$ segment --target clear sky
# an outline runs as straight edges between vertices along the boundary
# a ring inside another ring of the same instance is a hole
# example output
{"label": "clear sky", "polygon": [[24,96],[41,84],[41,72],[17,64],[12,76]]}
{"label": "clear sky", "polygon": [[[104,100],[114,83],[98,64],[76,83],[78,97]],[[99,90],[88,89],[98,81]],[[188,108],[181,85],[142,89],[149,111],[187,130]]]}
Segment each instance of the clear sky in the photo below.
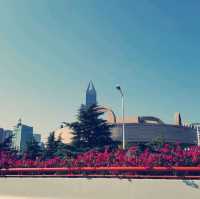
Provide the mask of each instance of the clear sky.
{"label": "clear sky", "polygon": [[80,104],[85,102],[85,91],[89,80],[93,80],[98,96],[98,103],[111,107],[119,116],[120,112],[120,95],[115,89],[115,84],[120,84],[125,93],[126,115],[156,115],[166,122],[173,122],[173,112],[181,112],[183,120],[193,122],[199,121],[200,109],[199,105],[200,95],[199,89],[200,81],[200,0],[169,0],[165,1],[157,0],[22,0],[0,0],[0,108],[1,112],[0,119],[0,127],[9,128],[16,124],[17,119],[21,117],[24,123],[33,125],[36,131],[44,134],[58,127],[61,121],[73,121]]}

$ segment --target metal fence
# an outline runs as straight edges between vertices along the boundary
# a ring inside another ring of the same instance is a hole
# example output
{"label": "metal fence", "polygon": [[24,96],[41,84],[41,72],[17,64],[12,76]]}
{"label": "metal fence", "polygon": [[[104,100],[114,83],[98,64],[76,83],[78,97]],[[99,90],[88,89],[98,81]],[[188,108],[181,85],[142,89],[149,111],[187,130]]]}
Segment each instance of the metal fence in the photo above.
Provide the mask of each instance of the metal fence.
{"label": "metal fence", "polygon": [[68,168],[70,167],[56,168],[4,168],[0,169],[0,177],[63,177],[74,178],[78,177],[87,178],[131,178],[154,179],[200,179],[200,166],[198,167],[74,167]]}

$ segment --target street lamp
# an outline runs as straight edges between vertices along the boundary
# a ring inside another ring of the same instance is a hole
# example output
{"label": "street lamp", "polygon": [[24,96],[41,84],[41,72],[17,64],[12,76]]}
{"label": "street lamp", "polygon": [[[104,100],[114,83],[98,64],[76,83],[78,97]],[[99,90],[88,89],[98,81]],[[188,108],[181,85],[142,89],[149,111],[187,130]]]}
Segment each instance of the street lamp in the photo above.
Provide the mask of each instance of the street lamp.
{"label": "street lamp", "polygon": [[197,125],[197,143],[199,147],[200,145],[200,129],[199,131],[200,125]]}
{"label": "street lamp", "polygon": [[125,149],[125,131],[124,116],[124,95],[120,86],[121,85],[117,85],[116,87],[117,91],[118,89],[121,95],[122,103],[122,137],[123,149]]}

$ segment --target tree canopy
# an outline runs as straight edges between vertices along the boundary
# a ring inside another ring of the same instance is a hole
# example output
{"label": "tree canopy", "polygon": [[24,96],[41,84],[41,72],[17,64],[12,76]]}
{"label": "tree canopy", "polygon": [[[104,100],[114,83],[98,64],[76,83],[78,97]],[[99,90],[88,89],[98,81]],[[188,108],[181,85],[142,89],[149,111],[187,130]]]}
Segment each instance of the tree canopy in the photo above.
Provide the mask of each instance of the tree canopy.
{"label": "tree canopy", "polygon": [[96,105],[89,106],[89,107],[85,105],[81,105],[80,109],[78,111],[77,117],[77,121],[75,122],[70,123],[66,124],[72,129],[73,138],[72,139],[72,146],[78,150],[80,151],[84,151],[89,150],[94,148],[98,148],[100,149],[104,147],[109,145],[110,146],[115,144],[111,137],[111,131],[112,125],[108,124],[106,120],[103,119],[102,115],[104,114],[98,106]]}
{"label": "tree canopy", "polygon": [[27,143],[27,147],[25,153],[26,157],[32,160],[34,160],[42,156],[43,151],[41,146],[39,144],[34,138],[33,136],[32,139],[28,142]]}
{"label": "tree canopy", "polygon": [[59,136],[56,140],[55,133],[56,132],[51,132],[48,138],[45,149],[44,156],[45,159],[50,159],[54,157],[57,157],[64,158],[68,155],[71,154],[72,148],[72,147],[62,142],[61,136],[60,138]]}

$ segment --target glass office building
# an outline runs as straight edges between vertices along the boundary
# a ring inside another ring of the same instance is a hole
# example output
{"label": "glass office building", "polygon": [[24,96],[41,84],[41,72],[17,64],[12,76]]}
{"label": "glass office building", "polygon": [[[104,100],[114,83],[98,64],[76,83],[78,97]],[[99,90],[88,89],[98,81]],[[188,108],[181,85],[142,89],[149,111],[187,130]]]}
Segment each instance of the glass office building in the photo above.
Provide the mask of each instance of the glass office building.
{"label": "glass office building", "polygon": [[28,126],[21,123],[21,120],[19,120],[18,124],[14,127],[13,134],[13,144],[14,148],[18,150],[19,151],[24,152],[26,150],[27,146],[27,142],[31,141],[31,140],[33,137],[33,127]]}

